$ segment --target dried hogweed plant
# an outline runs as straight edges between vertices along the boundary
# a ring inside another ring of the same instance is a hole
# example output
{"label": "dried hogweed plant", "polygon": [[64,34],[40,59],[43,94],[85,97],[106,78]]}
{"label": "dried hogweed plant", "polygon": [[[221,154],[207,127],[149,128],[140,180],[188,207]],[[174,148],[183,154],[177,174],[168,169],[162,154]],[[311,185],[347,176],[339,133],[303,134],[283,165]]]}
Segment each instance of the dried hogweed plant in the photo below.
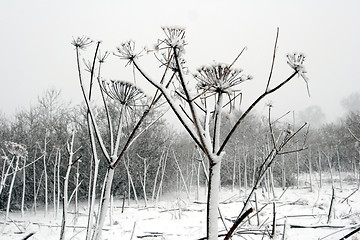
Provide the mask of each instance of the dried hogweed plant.
{"label": "dried hogweed plant", "polygon": [[123,115],[128,115],[134,117],[137,112],[138,108],[146,106],[146,95],[138,88],[134,85],[129,82],[118,80],[103,80],[101,83],[101,87],[103,92],[112,99],[121,105],[123,110]]}
{"label": "dried hogweed plant", "polygon": [[10,141],[5,141],[5,146],[7,150],[9,153],[18,157],[23,157],[21,158],[27,157],[28,153],[26,149],[25,145],[20,144]]}

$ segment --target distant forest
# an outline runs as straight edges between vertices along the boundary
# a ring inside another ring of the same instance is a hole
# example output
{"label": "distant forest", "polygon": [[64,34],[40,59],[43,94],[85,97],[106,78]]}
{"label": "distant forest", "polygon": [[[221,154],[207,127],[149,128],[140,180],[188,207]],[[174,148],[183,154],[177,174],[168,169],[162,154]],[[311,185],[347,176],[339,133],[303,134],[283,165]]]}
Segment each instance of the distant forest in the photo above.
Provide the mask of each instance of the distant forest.
{"label": "distant forest", "polygon": [[[13,184],[12,208],[19,206],[23,200],[28,209],[58,202],[62,195],[63,181],[69,158],[68,146],[74,132],[74,157],[69,178],[69,190],[75,192],[77,199],[85,201],[89,196],[90,181],[92,172],[92,158],[86,114],[85,106],[73,106],[62,99],[60,91],[52,89],[47,91],[39,98],[37,103],[28,110],[19,111],[10,118],[0,115],[0,172],[1,176],[0,199],[0,209],[6,208],[8,193],[15,171],[17,174]],[[162,112],[160,108],[150,112],[150,116],[142,126],[142,132],[127,151],[125,157],[115,170],[112,193],[116,197],[123,197],[134,199],[150,199],[159,198],[164,192],[179,191],[193,193],[197,187],[206,185],[206,161],[202,161],[203,156],[187,134],[170,127],[166,119],[161,118],[155,121]],[[360,112],[350,108],[348,113],[339,121],[314,127],[309,121],[307,134],[299,135],[295,141],[287,147],[288,154],[280,155],[272,167],[269,177],[276,186],[288,187],[299,185],[299,174],[315,171],[323,171],[337,176],[343,172],[348,172],[352,179],[358,181],[360,166]],[[269,150],[270,143],[269,122],[268,116],[252,114],[246,120],[226,148],[226,155],[223,160],[221,174],[221,186],[235,189],[251,187],[253,183],[257,169]],[[272,130],[275,137],[295,129],[304,123],[295,121],[285,122],[274,117]],[[108,141],[107,128],[100,124],[107,121],[103,108],[96,108],[96,113],[104,141]],[[100,194],[107,165],[100,154],[98,193]],[[110,106],[109,111],[116,113],[118,109],[115,103]],[[125,139],[130,132],[124,129],[122,138]],[[299,146],[304,146],[303,151],[293,152]],[[228,132],[230,127],[224,126],[221,131]]]}

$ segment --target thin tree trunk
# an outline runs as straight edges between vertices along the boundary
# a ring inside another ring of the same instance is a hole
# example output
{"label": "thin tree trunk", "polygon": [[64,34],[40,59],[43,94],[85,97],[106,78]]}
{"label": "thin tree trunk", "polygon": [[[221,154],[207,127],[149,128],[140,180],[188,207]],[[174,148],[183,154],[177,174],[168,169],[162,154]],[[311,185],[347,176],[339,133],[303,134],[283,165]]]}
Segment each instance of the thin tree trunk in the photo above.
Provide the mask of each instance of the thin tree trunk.
{"label": "thin tree trunk", "polygon": [[56,154],[54,162],[53,175],[53,202],[54,214],[54,218],[58,217],[57,216],[56,199],[56,175],[57,177],[56,172],[57,166],[58,154]]}
{"label": "thin tree trunk", "polygon": [[60,197],[61,193],[60,180],[60,174],[61,158],[61,151],[59,148],[58,156],[57,173],[57,208],[56,213],[57,215],[60,211]]}
{"label": "thin tree trunk", "polygon": [[236,173],[236,152],[235,155],[233,159],[233,167],[232,182],[232,191],[233,193],[235,189]]}
{"label": "thin tree trunk", "polygon": [[[129,180],[133,191],[135,200],[137,204],[138,205],[139,205],[139,201],[138,200],[136,191],[131,175],[129,167],[126,162],[127,161],[124,161],[124,165],[126,169],[128,177]],[[130,194],[130,188],[129,190],[129,196]],[[129,159],[128,160],[129,162]]]}
{"label": "thin tree trunk", "polygon": [[43,158],[44,176],[44,190],[45,200],[44,198],[45,204],[45,216],[47,216],[48,210],[48,182],[47,169],[46,162],[46,158],[47,140],[45,135],[44,144],[44,150],[43,154],[44,154]]}
{"label": "thin tree trunk", "polygon": [[257,166],[256,166],[257,164],[256,163],[257,159],[256,161],[257,156],[256,145],[254,149],[253,165],[253,171],[252,182],[252,186],[254,186],[256,177],[256,170]]}
{"label": "thin tree trunk", "polygon": [[269,169],[269,173],[270,183],[271,191],[273,195],[274,200],[276,197],[274,182],[273,172],[272,170],[272,166],[270,166]]}
{"label": "thin tree trunk", "polygon": [[309,165],[309,177],[310,185],[310,189],[311,193],[313,191],[312,180],[312,167],[311,154],[311,150],[309,147],[309,155],[308,159]]}
{"label": "thin tree trunk", "polygon": [[143,193],[144,197],[145,207],[147,207],[147,201],[146,186],[147,170],[148,166],[147,168],[146,158],[143,158],[144,166],[144,168],[143,179],[140,178],[141,186],[142,184]]}
{"label": "thin tree trunk", "polygon": [[242,192],[241,191],[242,185],[241,181],[242,177],[242,173],[241,164],[239,161],[238,170],[238,177],[239,181],[238,179],[239,183],[238,181],[239,192],[239,196],[241,196]]}
{"label": "thin tree trunk", "polygon": [[332,185],[334,188],[334,182],[332,169],[331,158],[330,160],[331,152],[331,148],[329,151],[329,155],[327,155],[327,159],[329,168],[330,174]]}
{"label": "thin tree trunk", "polygon": [[244,181],[245,195],[246,193],[248,188],[247,173],[247,155],[248,154],[244,153],[244,175],[243,179],[244,177]]}
{"label": "thin tree trunk", "polygon": [[24,203],[25,199],[26,183],[26,157],[23,157],[23,187],[22,192],[21,209],[21,215],[23,219],[24,216]]}
{"label": "thin tree trunk", "polygon": [[163,161],[162,172],[162,173],[158,189],[156,199],[155,203],[156,202],[157,204],[160,199],[160,197],[162,189],[163,181],[165,173],[167,160],[168,156],[167,153]]}
{"label": "thin tree trunk", "polygon": [[198,164],[197,173],[197,187],[196,196],[196,200],[199,200],[200,190],[200,171],[201,173],[200,169],[201,167],[201,163],[199,160]]}
{"label": "thin tree trunk", "polygon": [[35,216],[37,213],[37,195],[36,180],[36,162],[34,162],[33,167],[33,202]]}
{"label": "thin tree trunk", "polygon": [[76,164],[76,170],[75,181],[76,185],[74,186],[76,186],[75,191],[75,208],[74,225],[78,224],[77,223],[78,215],[79,212],[78,207],[78,194],[79,178],[79,163],[81,162],[77,161]]}
{"label": "thin tree trunk", "polygon": [[63,201],[63,210],[62,223],[60,233],[60,240],[64,240],[66,235],[67,216],[68,204],[69,206],[68,197],[68,185],[71,168],[72,164],[73,154],[73,148],[75,132],[73,132],[72,137],[71,143],[69,144],[68,145],[68,149],[69,155],[67,168],[66,173],[64,179]]}
{"label": "thin tree trunk", "polygon": [[[299,156],[299,151],[296,151],[296,156],[297,172],[297,189],[299,189],[300,175]],[[298,149],[298,145],[296,145],[296,149]]]}
{"label": "thin tree trunk", "polygon": [[15,167],[13,171],[13,176],[10,185],[8,194],[8,198],[6,210],[6,214],[4,226],[6,226],[7,220],[8,222],[9,213],[11,202],[12,193],[15,180],[18,169],[20,158],[21,157],[17,156],[16,157]]}
{"label": "thin tree trunk", "polygon": [[337,155],[338,169],[339,177],[340,185],[340,189],[341,193],[343,189],[342,186],[342,173],[341,173],[342,171],[340,159],[339,150],[337,146],[336,149]]}
{"label": "thin tree trunk", "polygon": [[286,186],[286,170],[285,163],[285,159],[284,155],[281,155],[282,161],[282,190],[285,190]]}
{"label": "thin tree trunk", "polygon": [[318,163],[319,179],[319,186],[321,190],[322,187],[322,171],[321,158],[321,154],[319,146],[318,148]]}
{"label": "thin tree trunk", "polygon": [[155,176],[153,188],[152,193],[151,201],[154,202],[156,190],[158,176],[160,171],[161,166],[164,153],[165,152],[163,152],[159,160],[158,166]]}
{"label": "thin tree trunk", "polygon": [[190,194],[187,187],[186,182],[182,173],[182,171],[178,162],[175,154],[173,150],[173,153],[174,159],[176,163],[179,170],[179,173],[183,183],[185,190],[187,194],[188,199],[190,199]]}

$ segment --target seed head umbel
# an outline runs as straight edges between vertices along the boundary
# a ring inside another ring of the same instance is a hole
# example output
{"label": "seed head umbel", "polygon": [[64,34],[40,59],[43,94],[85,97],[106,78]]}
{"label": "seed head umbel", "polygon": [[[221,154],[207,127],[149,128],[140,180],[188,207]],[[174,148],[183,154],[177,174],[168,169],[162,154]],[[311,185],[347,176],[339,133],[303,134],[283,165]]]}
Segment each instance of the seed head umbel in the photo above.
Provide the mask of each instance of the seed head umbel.
{"label": "seed head umbel", "polygon": [[139,55],[135,53],[135,42],[130,40],[124,43],[122,43],[120,47],[117,47],[117,53],[114,53],[114,55],[120,57],[118,58],[126,60],[128,61],[126,65],[131,64],[135,58],[139,57]]}
{"label": "seed head umbel", "polygon": [[118,80],[103,80],[102,83],[102,89],[109,97],[118,102],[122,105],[131,109],[141,105],[141,100],[145,98],[145,94],[139,89],[135,86],[129,82],[122,81]]}
{"label": "seed head umbel", "polygon": [[173,48],[176,47],[179,49],[183,49],[186,44],[185,39],[185,29],[180,27],[162,27],[163,30],[166,36],[166,38],[164,41],[168,46]]}
{"label": "seed head umbel", "polygon": [[297,71],[299,77],[302,77],[305,82],[307,87],[308,94],[310,97],[310,94],[308,84],[308,79],[306,75],[305,75],[307,72],[305,68],[304,63],[306,56],[302,53],[295,53],[291,54],[287,54],[286,56],[287,58],[287,62],[290,67],[296,71]]}
{"label": "seed head umbel", "polygon": [[81,37],[73,38],[73,41],[70,43],[75,46],[75,48],[83,50],[86,49],[87,46],[91,45],[93,41],[88,37],[84,36]]}
{"label": "seed head umbel", "polygon": [[244,75],[243,70],[239,69],[230,69],[228,65],[224,64],[214,64],[216,65],[202,67],[198,69],[196,74],[194,74],[194,78],[198,81],[197,86],[198,90],[206,90],[212,93],[227,93],[229,94],[238,91],[234,88],[241,83],[248,80],[253,78],[249,75]]}

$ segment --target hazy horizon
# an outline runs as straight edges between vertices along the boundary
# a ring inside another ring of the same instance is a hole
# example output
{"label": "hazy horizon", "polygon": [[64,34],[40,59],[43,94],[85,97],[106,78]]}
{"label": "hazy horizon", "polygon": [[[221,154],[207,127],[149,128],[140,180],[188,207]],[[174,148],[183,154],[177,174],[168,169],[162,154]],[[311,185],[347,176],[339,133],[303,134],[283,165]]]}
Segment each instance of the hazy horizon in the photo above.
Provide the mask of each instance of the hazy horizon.
{"label": "hazy horizon", "polygon": [[[328,122],[335,121],[345,113],[340,101],[355,93],[360,92],[360,86],[356,72],[358,61],[360,34],[360,2],[356,1],[339,2],[335,1],[255,1],[184,1],[172,3],[165,1],[105,1],[74,1],[51,2],[36,0],[31,2],[23,1],[1,1],[0,6],[0,24],[3,34],[0,47],[2,55],[0,66],[2,88],[0,89],[1,112],[9,116],[36,103],[38,97],[48,88],[62,89],[63,98],[76,104],[81,102],[82,98],[77,77],[74,47],[70,43],[73,37],[87,35],[96,41],[103,40],[102,49],[112,51],[122,42],[133,38],[139,49],[143,46],[151,47],[157,39],[163,37],[161,26],[174,25],[185,27],[187,40],[186,57],[191,72],[200,66],[210,64],[214,61],[231,63],[244,46],[248,48],[236,63],[234,67],[244,69],[245,73],[253,75],[255,80],[244,84],[244,107],[264,90],[269,73],[277,27],[281,28],[273,79],[275,83],[287,77],[292,70],[287,66],[285,55],[292,52],[304,52],[307,57],[305,64],[308,73],[311,98],[307,93],[304,81],[299,78],[260,104],[257,110],[260,114],[264,111],[266,102],[271,101],[274,105],[278,115],[287,111],[299,112],[311,106],[319,106],[326,116]],[[132,68],[124,68],[124,62],[114,59],[104,71],[104,77],[118,79],[127,78]],[[173,4],[178,4],[174,11]]]}

